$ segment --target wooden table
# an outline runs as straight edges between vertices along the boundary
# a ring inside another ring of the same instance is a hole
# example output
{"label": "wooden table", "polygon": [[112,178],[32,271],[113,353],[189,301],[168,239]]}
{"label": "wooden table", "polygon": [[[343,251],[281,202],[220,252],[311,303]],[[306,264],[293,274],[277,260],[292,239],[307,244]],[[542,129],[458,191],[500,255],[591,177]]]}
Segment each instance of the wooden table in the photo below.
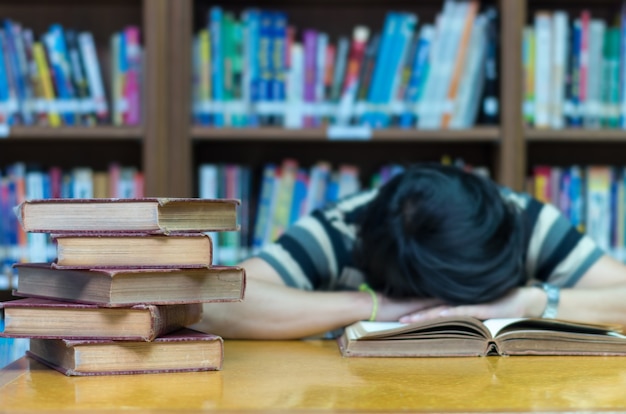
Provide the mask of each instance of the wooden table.
{"label": "wooden table", "polygon": [[134,412],[201,411],[327,411],[470,411],[587,411],[626,410],[626,357],[488,357],[420,359],[342,358],[334,341],[315,340],[311,341],[226,341],[223,371],[213,372],[92,377],[66,377],[25,357],[0,371],[0,412],[37,412],[71,410],[75,412],[95,412],[129,410]]}

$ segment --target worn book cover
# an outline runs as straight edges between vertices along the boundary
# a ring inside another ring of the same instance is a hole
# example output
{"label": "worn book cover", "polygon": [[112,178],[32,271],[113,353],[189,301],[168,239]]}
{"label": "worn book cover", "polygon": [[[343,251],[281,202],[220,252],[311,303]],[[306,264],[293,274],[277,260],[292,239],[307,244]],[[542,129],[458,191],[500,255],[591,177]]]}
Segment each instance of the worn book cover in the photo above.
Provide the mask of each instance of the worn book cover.
{"label": "worn book cover", "polygon": [[210,236],[203,233],[172,233],[168,235],[158,235],[143,233],[95,233],[87,234],[67,233],[51,234],[57,253],[53,267],[68,269],[125,268],[153,268],[158,267],[191,268],[209,267],[212,263],[213,244]]}
{"label": "worn book cover", "polygon": [[157,338],[152,342],[140,341],[89,340],[47,339],[32,338],[27,355],[69,376],[119,375],[130,374],[179,372],[221,370],[223,362],[223,339],[218,336],[185,328]]}
{"label": "worn book cover", "polygon": [[342,356],[351,357],[453,357],[499,355],[626,355],[626,337],[622,334],[620,326],[591,324],[560,320],[523,318],[479,320],[471,317],[459,317],[455,318],[442,318],[407,324],[396,322],[378,322],[360,321],[348,326],[337,340]]}
{"label": "worn book cover", "polygon": [[0,308],[4,313],[4,329],[0,336],[21,338],[74,339],[94,339],[101,338],[119,340],[152,341],[157,337],[193,324],[201,320],[202,305],[197,303],[166,305],[139,304],[127,307],[108,308],[95,305],[66,302],[37,298],[25,298],[0,303]]}
{"label": "worn book cover", "polygon": [[18,272],[19,284],[13,295],[96,304],[109,307],[129,306],[141,303],[164,304],[241,301],[244,297],[246,282],[246,274],[242,267],[213,266],[208,268],[188,269],[165,268],[143,269],[55,269],[48,263],[20,263],[13,265]]}
{"label": "worn book cover", "polygon": [[28,232],[60,233],[67,232],[128,232],[159,233],[182,232],[235,231],[239,229],[237,221],[237,211],[240,201],[235,199],[167,198],[81,198],[77,199],[59,198],[25,200],[15,208],[15,212],[24,230]]}

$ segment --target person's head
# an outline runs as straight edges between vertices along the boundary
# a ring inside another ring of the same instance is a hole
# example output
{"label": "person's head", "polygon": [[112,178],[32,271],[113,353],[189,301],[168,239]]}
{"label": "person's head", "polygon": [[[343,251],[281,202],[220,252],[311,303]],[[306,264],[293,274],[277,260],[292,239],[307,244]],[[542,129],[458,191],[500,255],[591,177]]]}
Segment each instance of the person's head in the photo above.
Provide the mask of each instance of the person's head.
{"label": "person's head", "polygon": [[456,304],[482,303],[498,298],[512,288],[525,283],[524,267],[526,231],[523,216],[518,208],[504,199],[495,183],[486,178],[452,167],[432,163],[412,166],[386,183],[365,210],[359,224],[359,232],[354,253],[355,265],[363,271],[367,282],[373,289],[393,298],[434,297]]}

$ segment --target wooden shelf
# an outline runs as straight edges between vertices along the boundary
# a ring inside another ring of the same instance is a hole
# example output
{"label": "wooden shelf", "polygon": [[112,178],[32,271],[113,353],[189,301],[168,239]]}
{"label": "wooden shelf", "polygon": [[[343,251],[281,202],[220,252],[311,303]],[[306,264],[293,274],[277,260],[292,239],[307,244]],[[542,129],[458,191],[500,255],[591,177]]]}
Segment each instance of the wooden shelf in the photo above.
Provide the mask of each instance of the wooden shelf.
{"label": "wooden shelf", "polygon": [[191,138],[195,141],[217,141],[221,140],[262,141],[304,141],[308,142],[315,141],[352,141],[356,142],[365,141],[408,142],[498,142],[500,138],[500,131],[498,127],[480,127],[463,130],[425,130],[392,128],[388,129],[374,130],[371,138],[329,138],[327,128],[314,129],[301,129],[297,130],[281,128],[268,128],[249,129],[192,127],[190,133]]}
{"label": "wooden shelf", "polygon": [[528,128],[525,132],[526,141],[530,143],[535,142],[574,142],[578,143],[585,142],[593,143],[604,142],[622,142],[626,143],[626,130],[610,129],[574,129],[572,128],[559,130],[541,129],[536,129]]}
{"label": "wooden shelf", "polygon": [[5,140],[24,139],[51,139],[55,140],[78,139],[89,139],[96,138],[100,139],[129,140],[141,140],[144,132],[142,127],[128,127],[106,126],[84,127],[79,126],[75,127],[60,127],[56,128],[48,127],[33,127],[17,126],[12,128],[9,135]]}

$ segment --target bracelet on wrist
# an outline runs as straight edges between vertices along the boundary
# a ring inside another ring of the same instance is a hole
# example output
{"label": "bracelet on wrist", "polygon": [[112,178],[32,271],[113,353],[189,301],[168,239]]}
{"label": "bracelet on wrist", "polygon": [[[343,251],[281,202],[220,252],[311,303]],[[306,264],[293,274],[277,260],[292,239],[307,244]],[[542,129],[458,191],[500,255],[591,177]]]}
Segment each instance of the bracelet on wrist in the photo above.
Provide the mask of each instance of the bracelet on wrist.
{"label": "bracelet on wrist", "polygon": [[378,308],[378,298],[374,290],[365,283],[362,283],[359,287],[359,291],[369,293],[372,299],[373,304],[372,305],[372,310],[370,316],[369,321],[375,321],[377,316]]}

